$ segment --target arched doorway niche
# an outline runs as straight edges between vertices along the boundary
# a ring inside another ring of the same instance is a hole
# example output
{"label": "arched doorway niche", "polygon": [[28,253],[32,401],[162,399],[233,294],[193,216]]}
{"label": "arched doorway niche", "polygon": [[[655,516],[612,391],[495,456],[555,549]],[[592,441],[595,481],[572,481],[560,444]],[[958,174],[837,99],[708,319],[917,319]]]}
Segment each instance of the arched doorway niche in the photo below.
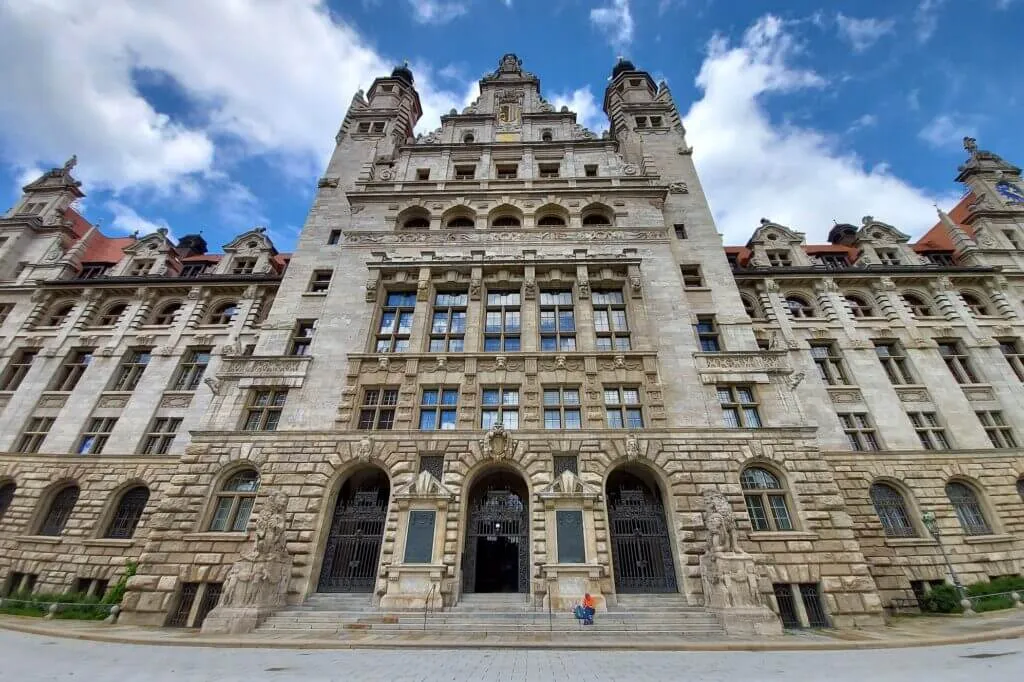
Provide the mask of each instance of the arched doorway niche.
{"label": "arched doorway niche", "polygon": [[317,592],[373,593],[378,576],[381,550],[390,496],[390,481],[386,471],[376,466],[370,465],[356,469],[347,476],[340,485],[330,518],[330,527],[326,538],[317,585]]}
{"label": "arched doorway niche", "polygon": [[496,467],[483,471],[473,478],[464,498],[467,504],[462,559],[462,593],[529,593],[531,576],[529,487],[523,475],[511,467]]}

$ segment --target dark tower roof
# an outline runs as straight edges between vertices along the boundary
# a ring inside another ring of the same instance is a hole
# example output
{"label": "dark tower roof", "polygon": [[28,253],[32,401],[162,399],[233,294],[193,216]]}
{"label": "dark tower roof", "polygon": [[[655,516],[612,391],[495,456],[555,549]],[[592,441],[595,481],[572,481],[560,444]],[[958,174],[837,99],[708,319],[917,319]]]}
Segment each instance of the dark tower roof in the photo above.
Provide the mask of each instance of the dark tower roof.
{"label": "dark tower roof", "polygon": [[207,244],[204,238],[198,234],[190,234],[182,236],[177,245],[176,250],[184,256],[205,255],[207,252]]}
{"label": "dark tower roof", "polygon": [[828,234],[828,241],[833,244],[842,245],[851,245],[858,232],[858,228],[850,224],[835,224]]}
{"label": "dark tower roof", "polygon": [[621,57],[613,69],[612,74],[613,79],[626,72],[636,71],[637,70],[634,64],[630,61]]}
{"label": "dark tower roof", "polygon": [[391,75],[392,78],[399,80],[411,87],[414,83],[414,79],[413,74],[407,63],[395,67]]}

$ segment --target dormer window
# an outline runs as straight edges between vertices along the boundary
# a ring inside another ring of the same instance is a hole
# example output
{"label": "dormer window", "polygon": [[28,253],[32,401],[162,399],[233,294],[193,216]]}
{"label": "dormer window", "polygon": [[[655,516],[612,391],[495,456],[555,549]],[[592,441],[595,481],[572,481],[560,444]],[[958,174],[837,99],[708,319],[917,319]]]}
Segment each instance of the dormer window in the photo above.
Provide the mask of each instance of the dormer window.
{"label": "dormer window", "polygon": [[79,275],[79,279],[94,279],[106,276],[110,269],[110,265],[100,264],[90,264],[88,265],[84,265]]}
{"label": "dormer window", "polygon": [[135,260],[131,265],[129,272],[128,271],[129,276],[147,276],[151,271],[155,262],[153,259],[142,259],[140,260]]}
{"label": "dormer window", "polygon": [[46,204],[45,202],[34,202],[25,204],[18,210],[17,215],[33,215],[42,211]]}
{"label": "dormer window", "polygon": [[179,276],[186,278],[195,278],[204,274],[207,267],[207,263],[189,263],[184,265]]}
{"label": "dormer window", "polygon": [[254,273],[257,259],[253,257],[244,257],[242,258],[236,258],[232,265],[231,275],[246,275]]}
{"label": "dormer window", "polygon": [[899,265],[901,262],[897,249],[891,248],[879,248],[875,250],[879,260],[882,265],[892,266],[893,265]]}
{"label": "dormer window", "polygon": [[951,267],[956,265],[953,252],[951,251],[935,251],[924,254],[925,257],[931,264],[946,267]]}
{"label": "dormer window", "polygon": [[632,87],[640,87],[642,83],[641,79],[630,79],[628,84]]}
{"label": "dormer window", "polygon": [[819,258],[822,264],[829,269],[843,269],[849,267],[849,260],[845,254],[823,254],[819,256]]}
{"label": "dormer window", "polygon": [[213,309],[207,321],[207,324],[218,325],[229,325],[234,319],[238,311],[236,302],[227,302],[219,305]]}
{"label": "dormer window", "polygon": [[773,250],[766,252],[767,257],[770,267],[792,267],[792,261],[788,251]]}
{"label": "dormer window", "polygon": [[56,307],[45,317],[41,326],[48,327],[60,327],[69,317],[74,307],[73,304],[67,303]]}

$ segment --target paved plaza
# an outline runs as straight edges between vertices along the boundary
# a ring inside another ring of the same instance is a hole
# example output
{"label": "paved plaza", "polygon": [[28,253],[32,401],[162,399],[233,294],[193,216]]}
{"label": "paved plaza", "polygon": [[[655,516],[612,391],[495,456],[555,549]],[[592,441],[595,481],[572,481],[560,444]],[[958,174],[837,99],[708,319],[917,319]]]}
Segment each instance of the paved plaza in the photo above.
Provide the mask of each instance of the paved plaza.
{"label": "paved plaza", "polygon": [[358,680],[364,682],[472,681],[476,682],[561,681],[586,682],[685,680],[708,682],[743,679],[752,682],[779,680],[806,682],[815,680],[888,682],[927,679],[931,682],[977,682],[1021,679],[1024,674],[1024,639],[969,645],[908,649],[800,652],[611,652],[510,649],[496,650],[382,650],[318,651],[157,646],[99,643],[0,631],[0,680],[23,682],[64,680],[174,682],[292,681]]}

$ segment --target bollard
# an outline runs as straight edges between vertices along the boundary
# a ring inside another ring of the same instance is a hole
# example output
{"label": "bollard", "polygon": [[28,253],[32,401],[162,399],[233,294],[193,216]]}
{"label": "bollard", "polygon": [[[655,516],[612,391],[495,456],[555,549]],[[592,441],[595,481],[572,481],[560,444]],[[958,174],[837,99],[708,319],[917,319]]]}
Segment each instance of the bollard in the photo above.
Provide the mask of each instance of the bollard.
{"label": "bollard", "polygon": [[1015,607],[1020,608],[1024,608],[1024,603],[1019,592],[1013,591],[1015,592],[1011,592],[1011,597],[1014,601]]}
{"label": "bollard", "polygon": [[976,616],[977,614],[970,599],[964,597],[960,603],[963,609],[962,615],[966,617]]}
{"label": "bollard", "polygon": [[55,603],[51,603],[44,618],[48,620],[54,619],[59,610],[59,604]]}
{"label": "bollard", "polygon": [[119,605],[116,604],[110,607],[109,615],[102,621],[106,624],[116,624],[119,615],[120,609]]}

